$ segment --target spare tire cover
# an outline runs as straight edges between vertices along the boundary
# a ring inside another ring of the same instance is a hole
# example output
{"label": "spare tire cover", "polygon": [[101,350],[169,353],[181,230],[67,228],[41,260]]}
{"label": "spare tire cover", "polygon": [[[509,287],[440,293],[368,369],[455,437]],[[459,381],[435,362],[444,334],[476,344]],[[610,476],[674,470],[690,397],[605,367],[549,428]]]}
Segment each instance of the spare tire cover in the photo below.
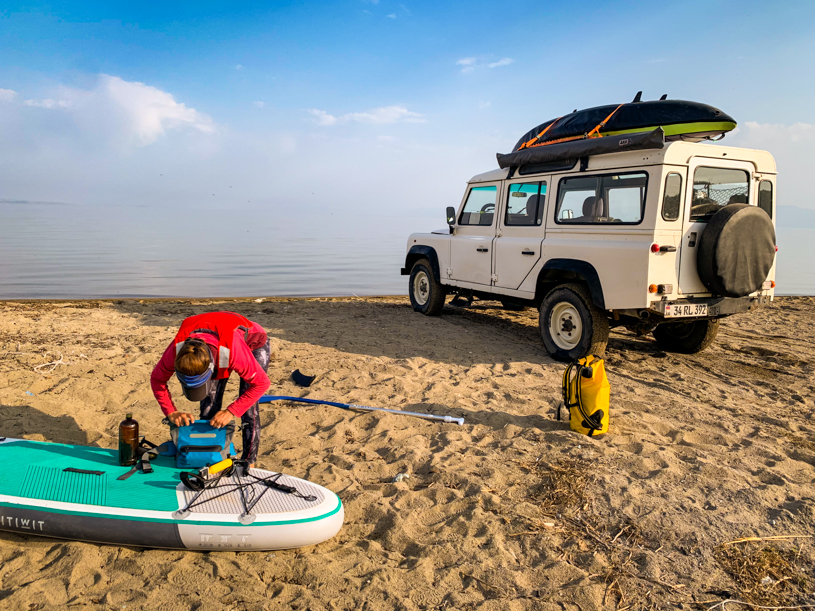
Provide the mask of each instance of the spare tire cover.
{"label": "spare tire cover", "polygon": [[701,235],[697,256],[697,270],[702,282],[712,293],[729,297],[742,297],[760,289],[773,264],[775,256],[775,232],[771,219],[763,209],[746,204],[731,204],[724,207],[713,215]]}

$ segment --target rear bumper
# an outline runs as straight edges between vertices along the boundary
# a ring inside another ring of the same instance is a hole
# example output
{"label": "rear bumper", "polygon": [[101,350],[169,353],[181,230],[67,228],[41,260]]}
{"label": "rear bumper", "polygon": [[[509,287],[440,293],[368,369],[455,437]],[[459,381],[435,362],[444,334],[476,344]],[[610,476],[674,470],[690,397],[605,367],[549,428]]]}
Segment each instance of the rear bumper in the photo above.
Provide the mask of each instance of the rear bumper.
{"label": "rear bumper", "polygon": [[738,298],[719,297],[703,298],[691,298],[668,301],[653,302],[648,310],[664,317],[666,304],[708,304],[708,314],[707,318],[713,318],[747,312],[770,303],[771,299],[770,295],[761,294],[754,296],[750,296]]}
{"label": "rear bumper", "polygon": [[407,268],[401,268],[400,270],[400,274],[403,276],[411,275],[410,274],[410,270]]}

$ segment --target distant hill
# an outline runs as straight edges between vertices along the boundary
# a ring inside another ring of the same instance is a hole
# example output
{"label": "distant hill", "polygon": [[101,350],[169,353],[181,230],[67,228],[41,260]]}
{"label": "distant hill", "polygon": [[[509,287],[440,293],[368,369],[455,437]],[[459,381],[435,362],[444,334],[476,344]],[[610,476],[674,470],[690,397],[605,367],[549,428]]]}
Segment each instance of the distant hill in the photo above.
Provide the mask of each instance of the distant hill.
{"label": "distant hill", "polygon": [[26,200],[22,200],[8,199],[0,198],[0,204],[28,205],[48,205],[67,206],[71,206],[75,204],[73,204],[62,202],[40,201]]}
{"label": "distant hill", "polygon": [[777,205],[777,220],[776,224],[778,228],[786,229],[795,228],[815,228],[815,209],[784,205]]}

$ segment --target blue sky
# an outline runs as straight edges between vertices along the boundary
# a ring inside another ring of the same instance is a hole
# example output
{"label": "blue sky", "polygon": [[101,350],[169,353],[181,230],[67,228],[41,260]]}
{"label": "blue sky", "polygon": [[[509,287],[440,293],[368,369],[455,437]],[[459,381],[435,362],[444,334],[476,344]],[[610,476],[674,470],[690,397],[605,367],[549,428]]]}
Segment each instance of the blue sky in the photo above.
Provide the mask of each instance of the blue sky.
{"label": "blue sky", "polygon": [[569,2],[405,2],[351,0],[310,4],[170,2],[23,4],[0,9],[0,198],[100,204],[186,206],[318,211],[339,206],[360,213],[427,211],[457,204],[464,184],[471,175],[495,167],[495,152],[508,152],[520,135],[536,124],[577,108],[628,101],[640,89],[648,100],[661,95],[710,103],[737,118],[741,128],[722,143],[770,149],[779,163],[781,203],[815,208],[806,176],[815,153],[815,83],[815,3],[705,2]]}

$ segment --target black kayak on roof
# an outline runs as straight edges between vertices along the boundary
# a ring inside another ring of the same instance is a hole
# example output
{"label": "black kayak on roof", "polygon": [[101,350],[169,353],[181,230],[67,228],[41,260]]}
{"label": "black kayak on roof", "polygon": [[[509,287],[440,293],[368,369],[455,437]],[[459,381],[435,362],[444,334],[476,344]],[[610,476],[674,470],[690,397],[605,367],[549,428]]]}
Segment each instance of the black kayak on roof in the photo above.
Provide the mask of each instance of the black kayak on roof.
{"label": "black kayak on roof", "polygon": [[[698,102],[664,99],[642,102],[638,93],[635,102],[607,105],[576,111],[545,122],[528,131],[517,143],[510,154],[498,156],[500,168],[570,159],[592,155],[645,148],[660,148],[665,141],[680,140],[697,141],[714,138],[734,129],[737,123],[731,116],[712,106]],[[659,135],[664,140],[658,144]]]}

